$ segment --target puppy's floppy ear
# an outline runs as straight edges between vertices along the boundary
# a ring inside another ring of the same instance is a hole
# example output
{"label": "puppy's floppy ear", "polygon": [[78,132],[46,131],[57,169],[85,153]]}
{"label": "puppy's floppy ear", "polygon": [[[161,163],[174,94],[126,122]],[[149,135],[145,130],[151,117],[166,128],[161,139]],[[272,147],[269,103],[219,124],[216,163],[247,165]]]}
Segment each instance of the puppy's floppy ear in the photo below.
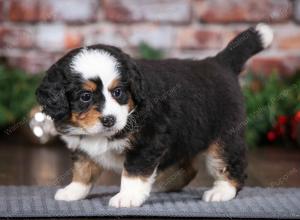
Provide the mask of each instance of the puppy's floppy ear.
{"label": "puppy's floppy ear", "polygon": [[145,99],[145,84],[142,76],[135,62],[129,55],[125,54],[125,58],[124,58],[127,69],[128,78],[127,80],[130,91],[133,99],[136,104],[146,104],[144,103]]}
{"label": "puppy's floppy ear", "polygon": [[55,67],[51,67],[47,72],[47,73],[38,89],[36,91],[37,100],[43,108],[43,112],[48,115],[55,120],[61,120],[70,114],[69,105],[65,92],[64,83],[65,79],[61,72]]}

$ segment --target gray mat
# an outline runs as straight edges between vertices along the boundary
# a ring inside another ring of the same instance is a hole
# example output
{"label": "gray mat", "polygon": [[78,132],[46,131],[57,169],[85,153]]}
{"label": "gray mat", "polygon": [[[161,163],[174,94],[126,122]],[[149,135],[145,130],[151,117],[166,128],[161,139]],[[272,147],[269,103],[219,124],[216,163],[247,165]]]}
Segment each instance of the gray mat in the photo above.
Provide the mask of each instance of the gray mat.
{"label": "gray mat", "polygon": [[300,218],[300,189],[292,188],[245,188],[241,191],[236,199],[228,202],[219,202],[205,203],[200,200],[204,190],[203,188],[195,189],[186,189],[181,192],[175,193],[153,193],[148,201],[141,208],[124,208],[120,209],[112,208],[107,206],[110,197],[119,190],[115,187],[101,187],[95,188],[88,199],[80,201],[72,202],[55,201],[53,198],[56,188],[52,187],[30,187],[0,186],[0,217],[65,217],[100,216],[104,217],[111,216],[118,217],[127,216],[186,217],[215,217],[238,218],[281,218],[291,219]]}

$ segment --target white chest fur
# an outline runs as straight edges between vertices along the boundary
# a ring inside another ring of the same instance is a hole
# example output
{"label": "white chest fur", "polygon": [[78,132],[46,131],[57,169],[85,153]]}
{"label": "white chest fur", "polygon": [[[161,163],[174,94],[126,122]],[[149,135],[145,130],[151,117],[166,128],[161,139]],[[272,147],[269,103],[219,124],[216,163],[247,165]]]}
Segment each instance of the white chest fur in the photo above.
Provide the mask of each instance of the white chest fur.
{"label": "white chest fur", "polygon": [[111,141],[104,137],[95,136],[82,138],[71,136],[62,136],[62,139],[66,142],[69,149],[73,150],[79,149],[83,151],[88,154],[91,158],[101,166],[106,169],[113,170],[118,172],[122,171],[124,160],[124,150],[128,145],[128,139],[119,139]]}

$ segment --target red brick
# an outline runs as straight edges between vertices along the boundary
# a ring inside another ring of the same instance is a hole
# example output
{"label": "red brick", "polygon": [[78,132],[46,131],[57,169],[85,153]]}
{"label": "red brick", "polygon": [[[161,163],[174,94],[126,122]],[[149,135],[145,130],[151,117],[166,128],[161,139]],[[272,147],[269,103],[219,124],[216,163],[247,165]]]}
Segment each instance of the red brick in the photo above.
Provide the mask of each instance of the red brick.
{"label": "red brick", "polygon": [[201,28],[187,27],[189,28],[184,28],[177,30],[177,32],[176,47],[186,49],[219,49],[223,47],[236,35],[235,31],[228,30],[224,30],[219,28]]}
{"label": "red brick", "polygon": [[40,2],[39,10],[40,16],[40,20],[56,21],[77,22],[88,22],[96,20],[98,7],[99,5],[99,0],[83,0],[85,1],[79,0],[44,0]]}
{"label": "red brick", "polygon": [[3,26],[1,30],[0,31],[0,46],[8,49],[11,48],[29,48],[33,46],[34,45],[35,37],[35,32],[33,27],[29,26]]}
{"label": "red brick", "polygon": [[146,21],[163,22],[182,23],[186,23],[190,21],[191,17],[191,0],[163,0],[165,1],[157,0],[148,1],[144,0],[104,0],[104,6],[105,12],[107,19],[116,22],[127,22]]}
{"label": "red brick", "polygon": [[2,0],[0,0],[0,20],[1,22],[4,18],[4,1]]}
{"label": "red brick", "polygon": [[300,22],[300,0],[296,0],[294,4],[294,15],[295,19],[299,24]]}
{"label": "red brick", "polygon": [[285,25],[277,28],[276,31],[275,36],[276,36],[274,40],[277,45],[278,48],[285,50],[295,50],[299,51],[300,49],[300,27],[295,25]]}
{"label": "red brick", "polygon": [[52,20],[53,15],[52,10],[47,4],[47,0],[39,1],[41,0],[12,0],[9,5],[9,16],[10,20],[18,22],[28,22],[47,21]]}
{"label": "red brick", "polygon": [[39,20],[39,1],[37,0],[11,0],[9,6],[9,19],[13,21],[35,21]]}
{"label": "red brick", "polygon": [[116,4],[119,2],[112,1],[114,2],[108,1],[104,1],[105,3],[105,8],[104,6],[105,11],[105,15],[107,19],[112,21],[119,22],[127,22],[132,21],[130,14],[130,11],[120,4]]}
{"label": "red brick", "polygon": [[83,36],[80,32],[80,29],[75,29],[77,30],[67,30],[64,37],[64,44],[66,49],[70,49],[79,47],[83,46]]}
{"label": "red brick", "polygon": [[279,45],[280,48],[285,49],[292,49],[299,50],[300,48],[300,33],[298,34],[294,34],[290,36],[288,36],[280,40]]}
{"label": "red brick", "polygon": [[295,71],[300,69],[300,55],[293,55],[289,54],[291,55],[284,55],[264,56],[257,56],[252,59],[250,65],[251,70],[257,73],[269,74],[273,72],[274,71],[278,71],[278,73],[285,75],[290,75],[295,73]]}
{"label": "red brick", "polygon": [[108,24],[103,24],[99,25],[92,25],[87,27],[84,32],[84,44],[87,45],[95,44],[100,43],[112,45],[123,48],[128,46],[128,34],[130,28],[123,26],[119,26]]}
{"label": "red brick", "polygon": [[8,64],[12,66],[20,68],[26,71],[31,74],[34,74],[43,72],[49,68],[58,58],[62,56],[62,54],[43,53],[39,52],[32,51],[28,52],[20,52],[20,53],[13,56],[8,56]]}
{"label": "red brick", "polygon": [[133,24],[129,26],[127,25],[113,25],[106,23],[107,24],[96,25],[92,25],[85,29],[84,30],[84,44],[87,45],[99,43],[114,45],[122,48],[126,47],[130,49],[134,49],[140,45],[143,41],[153,47],[158,48],[165,49],[173,47],[175,44],[175,28],[168,26],[162,26],[155,24]]}
{"label": "red brick", "polygon": [[140,45],[140,43],[144,42],[155,48],[167,49],[170,48],[174,47],[175,43],[175,28],[174,28],[170,26],[162,26],[153,24],[141,25],[137,24],[139,25],[132,25],[128,28],[129,27],[124,27],[124,35],[125,39],[127,39],[129,46],[131,46],[136,47]]}
{"label": "red brick", "polygon": [[11,0],[9,6],[9,16],[10,20],[15,21],[27,22],[44,21],[56,21],[60,20],[70,22],[87,22],[91,21],[96,20],[99,1],[97,0],[84,0],[86,1],[79,0],[63,0],[65,1],[57,0]]}
{"label": "red brick", "polygon": [[65,25],[61,24],[41,24],[37,26],[36,40],[36,44],[39,48],[45,50],[43,51],[56,52],[63,51],[65,48]]}
{"label": "red brick", "polygon": [[211,0],[207,1],[201,0],[197,0],[194,7],[196,16],[203,21],[207,22],[218,23],[241,22],[257,22],[261,21],[270,22],[281,22],[291,18],[292,14],[292,5],[291,1],[287,0],[249,0],[245,1],[237,0],[229,0],[225,1],[221,0]]}
{"label": "red brick", "polygon": [[224,43],[224,38],[222,34],[223,33],[206,30],[202,31],[197,31],[195,34],[195,39],[196,39],[198,44],[200,47],[201,48],[217,48],[222,47],[222,46]]}
{"label": "red brick", "polygon": [[6,28],[2,26],[0,26],[0,48],[3,48],[5,45],[4,41],[4,37],[7,31],[7,28]]}

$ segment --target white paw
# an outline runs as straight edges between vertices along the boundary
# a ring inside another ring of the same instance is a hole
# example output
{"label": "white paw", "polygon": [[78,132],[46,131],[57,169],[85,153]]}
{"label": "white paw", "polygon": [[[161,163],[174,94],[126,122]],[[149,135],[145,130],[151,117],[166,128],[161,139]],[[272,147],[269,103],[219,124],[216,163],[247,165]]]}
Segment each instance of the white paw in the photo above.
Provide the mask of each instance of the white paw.
{"label": "white paw", "polygon": [[213,188],[204,192],[202,199],[203,200],[206,202],[214,202],[227,201],[233,199],[236,195],[236,188],[226,181],[216,181],[214,184]]}
{"label": "white paw", "polygon": [[109,206],[116,207],[116,208],[125,207],[138,207],[142,205],[144,201],[148,198],[148,196],[144,194],[125,193],[119,192],[119,193],[112,197],[109,202]]}
{"label": "white paw", "polygon": [[90,191],[91,187],[90,185],[86,185],[78,182],[73,182],[64,188],[58,190],[55,195],[55,200],[70,201],[74,201],[83,199],[87,196]]}

